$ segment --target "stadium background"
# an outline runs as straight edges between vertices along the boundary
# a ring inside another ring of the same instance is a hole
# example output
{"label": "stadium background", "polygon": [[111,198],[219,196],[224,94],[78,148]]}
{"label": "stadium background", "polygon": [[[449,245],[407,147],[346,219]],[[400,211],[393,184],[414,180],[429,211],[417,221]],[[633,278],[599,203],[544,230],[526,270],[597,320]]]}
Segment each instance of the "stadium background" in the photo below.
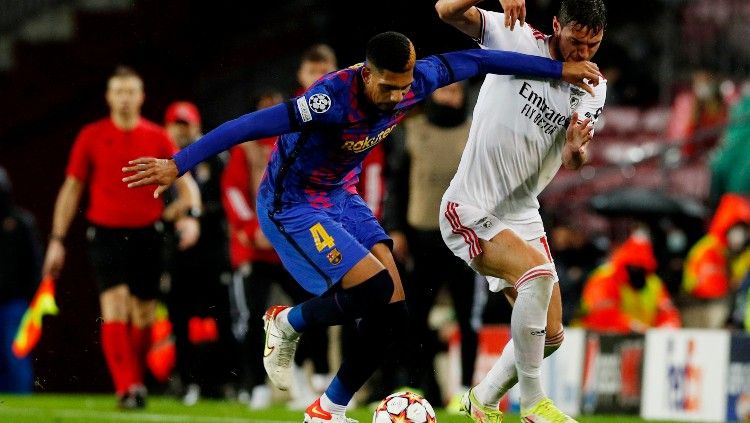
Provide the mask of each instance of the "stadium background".
{"label": "stadium background", "polygon": [[[288,0],[277,2],[93,0],[55,1],[0,0],[0,163],[10,174],[18,204],[30,210],[36,217],[42,234],[49,233],[53,205],[73,138],[82,125],[105,115],[103,92],[106,78],[117,63],[131,65],[143,75],[147,93],[142,115],[160,123],[166,105],[175,99],[189,99],[201,107],[205,131],[250,109],[249,98],[261,87],[271,86],[290,92],[294,87],[294,74],[300,52],[315,42],[329,43],[336,51],[340,67],[362,61],[365,41],[378,32],[393,29],[404,33],[415,42],[418,56],[475,46],[469,39],[437,19],[432,0],[382,0],[375,2],[348,2],[337,0]],[[602,69],[617,68],[623,76],[617,83],[620,104],[644,109],[656,106],[668,106],[676,90],[687,82],[691,71],[701,66],[738,81],[748,75],[750,57],[740,35],[725,38],[729,27],[710,26],[688,27],[695,2],[684,0],[643,0],[627,1],[608,0],[609,26],[603,46],[595,60]],[[109,392],[110,382],[99,346],[97,295],[85,257],[84,220],[79,215],[70,231],[66,269],[58,285],[59,316],[45,322],[45,334],[33,357],[38,390],[52,392]],[[527,0],[528,22],[548,34],[559,3],[553,0]],[[736,19],[749,16],[742,0],[715,2],[731,10],[743,12]],[[481,7],[499,11],[495,0],[487,0]],[[686,44],[685,39],[702,40],[706,43]]]}

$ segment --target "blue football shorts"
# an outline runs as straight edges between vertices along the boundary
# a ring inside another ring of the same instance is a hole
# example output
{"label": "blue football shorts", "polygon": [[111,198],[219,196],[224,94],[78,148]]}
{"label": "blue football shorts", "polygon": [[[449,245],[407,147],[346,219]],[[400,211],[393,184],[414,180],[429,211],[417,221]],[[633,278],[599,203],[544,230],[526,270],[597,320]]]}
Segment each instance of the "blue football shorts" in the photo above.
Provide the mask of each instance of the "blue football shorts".
{"label": "blue football shorts", "polygon": [[384,242],[391,248],[393,243],[360,195],[347,193],[337,197],[330,207],[321,207],[303,203],[285,205],[281,210],[274,213],[265,212],[267,208],[260,204],[258,216],[261,228],[279,255],[285,267],[305,290],[316,295],[320,295],[339,282],[348,271],[368,254],[373,246],[379,242]]}

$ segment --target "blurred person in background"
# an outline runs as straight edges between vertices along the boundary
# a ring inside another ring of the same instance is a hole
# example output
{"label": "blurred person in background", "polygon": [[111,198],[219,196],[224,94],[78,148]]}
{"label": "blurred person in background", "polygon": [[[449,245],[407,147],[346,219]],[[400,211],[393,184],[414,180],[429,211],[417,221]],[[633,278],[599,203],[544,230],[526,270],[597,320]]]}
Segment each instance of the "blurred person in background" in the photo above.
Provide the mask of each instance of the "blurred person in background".
{"label": "blurred person in background", "polygon": [[729,321],[732,297],[741,285],[747,271],[746,266],[742,266],[744,254],[750,244],[750,199],[737,194],[723,194],[711,222],[708,233],[691,248],[685,261],[683,276],[681,310],[685,327],[706,328],[722,328]]}
{"label": "blurred person in background", "polygon": [[613,251],[609,260],[595,269],[586,281],[583,290],[578,319],[575,323],[594,331],[626,333],[643,333],[646,329],[654,327],[680,327],[680,315],[662,281],[656,273],[657,263],[651,242],[646,231],[640,229],[635,231],[625,242]]}
{"label": "blurred person in background", "polygon": [[726,193],[732,193],[750,196],[750,80],[744,82],[741,99],[732,107],[728,124],[725,130],[720,144],[714,152],[710,165],[711,175],[710,204],[715,211],[721,197]]}
{"label": "blurred person in background", "polygon": [[12,345],[23,315],[26,311],[41,278],[42,248],[33,216],[28,212],[16,206],[13,199],[11,182],[4,169],[0,166],[0,349],[0,393],[31,393],[33,386],[33,373],[31,357],[17,358],[12,351]]}
{"label": "blurred person in background", "polygon": [[720,89],[720,80],[713,72],[703,69],[697,69],[691,73],[691,82],[689,88],[679,91],[673,100],[667,129],[667,135],[668,139],[683,143],[682,152],[689,157],[698,157],[715,146],[721,132],[721,126],[726,123],[728,108]]}
{"label": "blurred person in background", "polygon": [[[65,262],[64,241],[78,209],[83,191],[88,188],[89,198],[86,216],[88,223],[89,258],[100,293],[102,348],[114,385],[119,407],[126,409],[145,407],[144,362],[149,345],[150,327],[154,319],[162,269],[163,225],[160,219],[164,207],[161,199],[154,198],[150,189],[128,189],[122,182],[121,170],[133,156],[174,154],[177,150],[165,130],[158,125],[141,117],[140,111],[144,100],[143,79],[129,67],[118,67],[108,79],[105,97],[110,110],[110,116],[84,126],[72,147],[66,171],[66,176],[55,203],[52,227],[43,267],[43,274],[58,278]],[[181,233],[181,245],[186,248],[197,242],[199,231],[198,219],[186,214],[188,210],[201,208],[200,195],[194,181],[189,176],[177,183],[179,211],[175,226]]]}
{"label": "blurred person in background", "polygon": [[[272,392],[266,381],[266,373],[263,366],[264,335],[262,317],[269,304],[273,285],[278,285],[295,305],[308,299],[310,295],[299,286],[281,263],[280,259],[258,224],[256,204],[257,190],[265,173],[269,157],[275,146],[277,137],[271,137],[241,144],[230,149],[230,157],[222,178],[222,197],[229,225],[231,262],[235,273],[229,294],[233,312],[233,334],[241,344],[241,354],[240,401],[247,404],[251,410],[267,409],[272,403]],[[303,400],[314,401],[314,396],[308,384],[302,367],[290,391],[291,397],[290,407],[296,409]],[[259,93],[254,110],[261,110],[283,102],[283,95],[275,90],[266,90]],[[302,351],[310,335],[305,334],[300,341]],[[305,355],[298,352],[297,356],[301,364]],[[327,360],[327,349],[323,358]]]}
{"label": "blurred person in background", "polygon": [[550,237],[550,248],[555,258],[554,262],[559,280],[561,296],[570,300],[562,303],[563,325],[568,325],[574,317],[579,305],[577,299],[581,298],[585,281],[593,269],[600,264],[605,252],[599,249],[591,240],[586,232],[576,225],[571,223],[561,223],[552,226]]}
{"label": "blurred person in background", "polygon": [[[462,399],[462,410],[477,422],[502,421],[502,413],[497,409],[500,400],[517,382],[520,390],[520,413],[523,420],[539,422],[575,422],[562,412],[544,392],[541,372],[542,360],[560,347],[564,339],[560,287],[539,208],[538,196],[554,177],[561,166],[571,170],[579,170],[588,159],[588,145],[594,134],[593,128],[605,105],[607,83],[598,73],[585,88],[543,80],[501,75],[486,75],[474,109],[469,138],[457,171],[442,199],[440,207],[440,228],[444,241],[454,253],[487,279],[490,291],[502,291],[513,306],[511,325],[512,338],[490,370]],[[607,24],[606,8],[602,0],[563,0],[552,21],[553,35],[546,35],[525,23],[526,5],[525,0],[500,0],[504,13],[483,10],[477,6],[480,0],[439,0],[435,6],[440,18],[472,38],[484,49],[507,50],[577,63],[593,59],[601,45]]]}
{"label": "blurred person in background", "polygon": [[[213,397],[220,397],[229,373],[226,340],[229,333],[228,306],[225,290],[229,278],[228,245],[225,216],[221,201],[220,179],[227,159],[224,154],[215,156],[196,166],[189,172],[198,185],[203,208],[185,209],[179,201],[175,201],[175,193],[170,191],[164,198],[167,205],[162,214],[163,219],[167,224],[165,248],[167,260],[168,290],[166,298],[170,319],[173,325],[177,356],[176,369],[182,385],[183,404],[194,405],[203,393]],[[202,135],[200,112],[195,104],[185,101],[175,101],[166,108],[164,119],[166,131],[176,143],[179,149],[185,148]],[[191,246],[187,245],[193,235],[184,233],[176,224],[185,215],[199,220],[200,230],[198,240]]]}
{"label": "blurred person in background", "polygon": [[413,266],[404,284],[410,314],[411,350],[404,364],[409,371],[408,384],[424,391],[425,396],[432,404],[442,404],[443,398],[435,377],[434,359],[438,348],[437,334],[429,327],[428,317],[440,289],[444,286],[449,290],[460,330],[461,346],[461,392],[454,393],[450,409],[458,411],[461,395],[471,387],[477,350],[477,327],[472,326],[475,272],[451,252],[441,239],[438,214],[441,198],[457,168],[468,136],[471,121],[469,117],[465,82],[457,82],[434,91],[424,105],[424,113],[407,120],[403,126],[406,136],[394,139],[389,160],[393,164],[388,182],[388,201],[385,208],[384,227],[394,242],[394,257],[404,264],[411,258]]}

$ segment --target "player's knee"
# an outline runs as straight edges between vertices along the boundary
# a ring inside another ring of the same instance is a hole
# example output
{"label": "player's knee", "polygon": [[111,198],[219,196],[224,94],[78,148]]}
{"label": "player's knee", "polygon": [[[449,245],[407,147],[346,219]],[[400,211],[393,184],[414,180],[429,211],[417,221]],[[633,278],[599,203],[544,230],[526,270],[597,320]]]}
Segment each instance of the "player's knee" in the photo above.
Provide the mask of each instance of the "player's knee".
{"label": "player's knee", "polygon": [[554,264],[550,263],[545,263],[533,267],[528,270],[518,278],[514,285],[517,291],[519,291],[533,287],[543,287],[551,292],[553,284],[558,280]]}
{"label": "player's knee", "polygon": [[353,315],[364,316],[369,315],[379,309],[383,309],[389,303],[394,291],[394,283],[390,275],[387,270],[382,270],[367,280],[353,287],[346,289],[340,293],[340,298],[344,301],[340,301],[342,308],[348,308],[347,313]]}

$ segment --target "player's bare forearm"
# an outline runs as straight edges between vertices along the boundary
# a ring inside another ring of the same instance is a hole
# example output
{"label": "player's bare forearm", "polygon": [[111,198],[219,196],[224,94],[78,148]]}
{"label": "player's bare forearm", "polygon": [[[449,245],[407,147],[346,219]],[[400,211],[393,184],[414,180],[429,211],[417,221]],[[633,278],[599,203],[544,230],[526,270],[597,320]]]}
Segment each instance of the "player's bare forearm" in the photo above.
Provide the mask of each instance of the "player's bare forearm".
{"label": "player's bare forearm", "polygon": [[474,6],[482,0],[438,0],[434,6],[441,20],[455,27],[464,33],[474,38],[479,38],[481,35],[481,16],[479,10]]}
{"label": "player's bare forearm", "polygon": [[56,200],[53,214],[52,237],[61,241],[65,238],[71,223],[76,213],[83,189],[82,183],[76,179],[69,176],[65,180],[60,190]]}

